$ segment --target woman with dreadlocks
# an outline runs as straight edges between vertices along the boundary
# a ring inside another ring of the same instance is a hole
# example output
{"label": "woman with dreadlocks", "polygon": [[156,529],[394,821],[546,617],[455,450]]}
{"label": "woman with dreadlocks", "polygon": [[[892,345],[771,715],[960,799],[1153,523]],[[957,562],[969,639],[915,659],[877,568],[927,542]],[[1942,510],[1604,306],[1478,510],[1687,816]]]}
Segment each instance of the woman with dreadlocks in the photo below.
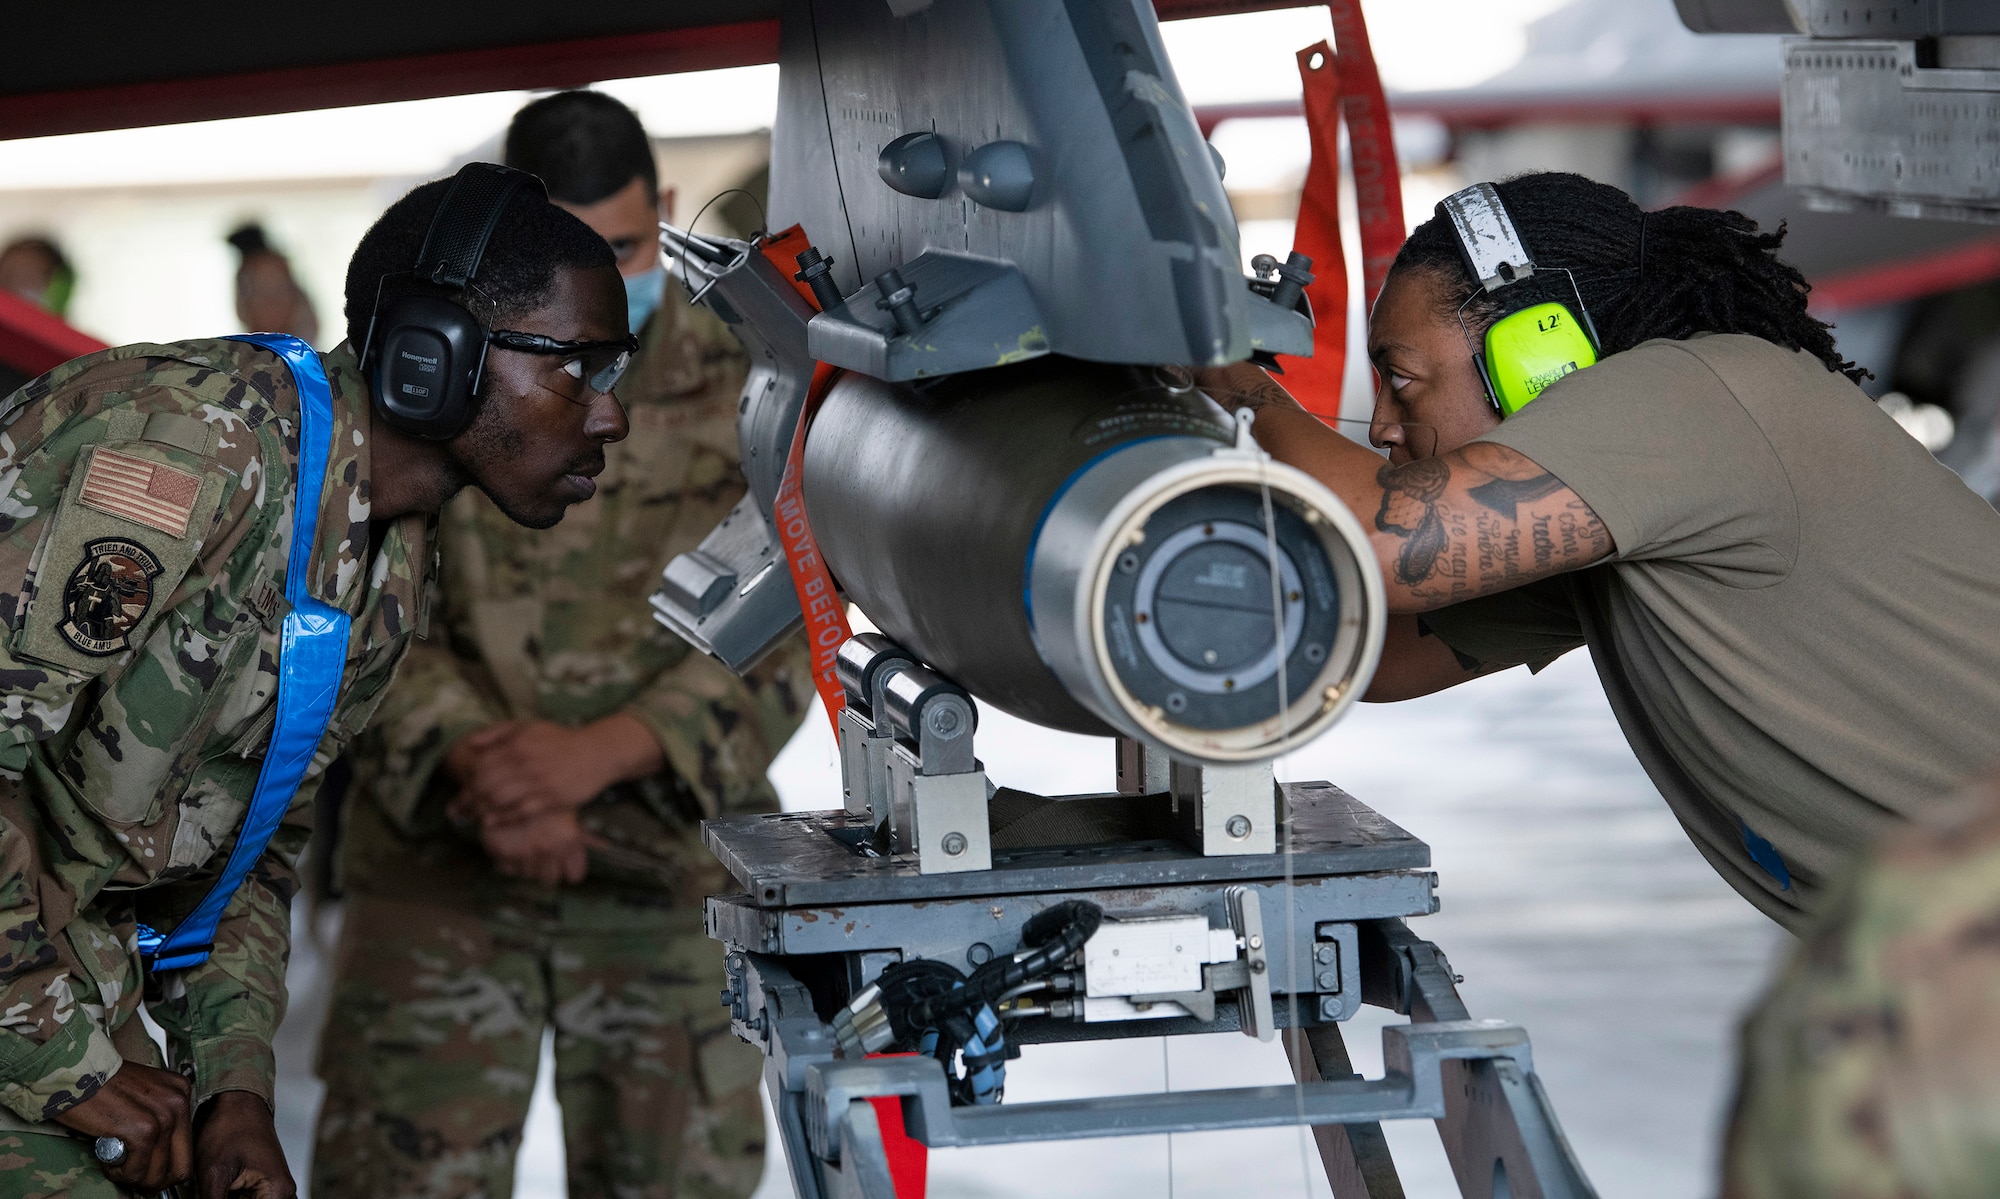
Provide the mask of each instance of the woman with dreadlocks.
{"label": "woman with dreadlocks", "polygon": [[[1538,670],[1571,649],[1588,644],[1615,713],[1636,754],[1702,853],[1739,892],[1786,927],[1797,927],[1840,862],[1882,828],[1916,817],[2000,756],[2000,516],[1936,462],[1855,386],[1865,373],[1840,357],[1829,327],[1807,313],[1805,279],[1776,255],[1782,238],[1738,214],[1683,207],[1644,213],[1620,190],[1570,174],[1538,173],[1454,196],[1404,244],[1371,317],[1368,350],[1379,380],[1371,436],[1388,461],[1323,426],[1253,366],[1209,372],[1210,393],[1257,410],[1256,435],[1271,454],[1325,481],[1369,527],[1387,588],[1391,632],[1369,700],[1418,697],[1515,664]],[[1487,331],[1524,311],[1527,321],[1575,318],[1594,333],[1573,359],[1546,370],[1509,361],[1517,343]],[[1518,249],[1511,253],[1496,211],[1510,219]]]}

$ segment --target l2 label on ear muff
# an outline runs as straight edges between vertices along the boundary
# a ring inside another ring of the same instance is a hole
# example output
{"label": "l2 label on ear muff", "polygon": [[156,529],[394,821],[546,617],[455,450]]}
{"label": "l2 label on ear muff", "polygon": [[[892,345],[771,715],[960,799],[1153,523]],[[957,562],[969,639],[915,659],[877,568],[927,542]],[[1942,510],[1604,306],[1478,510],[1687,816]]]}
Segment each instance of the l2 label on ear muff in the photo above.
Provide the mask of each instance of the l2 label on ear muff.
{"label": "l2 label on ear muff", "polygon": [[1560,378],[1595,364],[1598,358],[1586,329],[1567,305],[1548,301],[1511,314],[1494,323],[1485,334],[1484,364],[1494,397],[1504,417],[1513,416]]}

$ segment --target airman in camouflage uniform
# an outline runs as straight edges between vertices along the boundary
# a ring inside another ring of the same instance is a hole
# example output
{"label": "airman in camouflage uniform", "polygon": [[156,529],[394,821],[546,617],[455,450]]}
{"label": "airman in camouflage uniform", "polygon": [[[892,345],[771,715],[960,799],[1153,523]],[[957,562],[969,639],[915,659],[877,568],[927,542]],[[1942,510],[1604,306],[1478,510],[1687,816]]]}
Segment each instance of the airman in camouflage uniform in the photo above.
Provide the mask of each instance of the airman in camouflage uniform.
{"label": "airman in camouflage uniform", "polygon": [[1725,1161],[1725,1194],[1737,1199],[1838,1196],[1842,1199],[1980,1199],[2000,1193],[2000,776],[1969,791],[1954,820],[1892,834],[1834,893],[1785,970],[1744,1027],[1742,1081]]}
{"label": "airman in camouflage uniform", "polygon": [[282,1016],[294,863],[310,824],[305,814],[322,771],[369,719],[423,613],[433,562],[433,516],[405,515],[370,536],[369,398],[348,350],[325,356],[334,398],[334,440],[311,565],[311,593],[354,617],[339,704],[289,816],[227,909],[208,962],[148,980],[134,948],[137,922],[169,929],[209,890],[247,810],[274,718],[285,565],[291,542],[301,406],[290,371],[272,352],[238,341],[126,346],[73,361],[0,400],[0,1196],[119,1194],[80,1142],[52,1119],[91,1098],[126,1063],[165,1064],[137,1015],[142,1001],[167,1034],[169,1061],[191,1079],[195,1105],[228,1090],[273,1098],[272,1036]]}
{"label": "airman in camouflage uniform", "polygon": [[[508,1196],[544,1028],[552,1026],[571,1196],[747,1196],[761,1175],[764,1129],[757,1085],[761,1056],[729,1033],[720,945],[703,934],[701,896],[735,888],[698,839],[700,818],[775,808],[764,770],[797,726],[812,692],[802,644],[783,647],[742,681],[653,622],[646,600],[667,560],[697,544],[746,491],[736,460],[735,407],[746,364],[731,334],[674,287],[644,330],[642,347],[619,390],[632,422],[630,438],[609,448],[597,498],[553,530],[535,533],[509,524],[482,496],[463,494],[443,517],[443,576],[431,640],[415,648],[360,749],[340,860],[347,905],[319,1071],[328,1084],[314,1162],[316,1196]],[[594,844],[582,884],[546,884],[499,875],[472,832],[451,824],[443,762],[460,738],[506,719],[538,719],[578,727],[620,712],[637,718],[657,737],[667,768],[592,798],[578,813]]]}

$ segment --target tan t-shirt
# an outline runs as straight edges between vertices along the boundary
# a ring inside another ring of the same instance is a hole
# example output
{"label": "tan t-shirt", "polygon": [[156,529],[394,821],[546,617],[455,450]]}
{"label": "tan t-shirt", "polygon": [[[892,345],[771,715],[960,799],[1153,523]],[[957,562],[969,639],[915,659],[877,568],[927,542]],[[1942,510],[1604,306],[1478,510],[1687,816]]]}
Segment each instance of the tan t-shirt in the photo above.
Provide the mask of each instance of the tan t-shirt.
{"label": "tan t-shirt", "polygon": [[1699,849],[1738,891],[1787,927],[1796,927],[1839,862],[1890,823],[1918,816],[2000,759],[2000,516],[1851,384],[1814,358],[1747,335],[1704,335],[1685,341],[1653,340],[1563,380],[1483,439],[1515,449],[1558,477],[1596,511],[1617,545],[1606,564],[1428,614],[1424,622],[1453,649],[1484,662],[1542,664],[1578,645],[1589,644],[1610,703],[1637,756]]}

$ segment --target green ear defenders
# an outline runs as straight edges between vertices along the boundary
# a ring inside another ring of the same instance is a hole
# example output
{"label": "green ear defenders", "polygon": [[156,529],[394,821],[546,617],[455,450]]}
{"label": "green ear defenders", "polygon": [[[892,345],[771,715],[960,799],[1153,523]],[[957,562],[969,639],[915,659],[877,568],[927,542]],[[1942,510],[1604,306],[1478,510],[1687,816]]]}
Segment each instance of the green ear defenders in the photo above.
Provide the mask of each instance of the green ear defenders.
{"label": "green ear defenders", "polygon": [[[1572,274],[1564,268],[1536,267],[1493,185],[1480,182],[1441,200],[1437,211],[1451,220],[1467,271],[1479,286],[1459,307],[1459,319],[1470,347],[1474,342],[1464,319],[1465,308],[1478,298],[1512,288],[1514,294],[1499,297],[1504,306],[1511,299],[1515,304],[1486,330],[1482,348],[1473,347],[1473,356],[1491,402],[1503,418],[1516,414],[1559,378],[1597,363],[1597,335]],[[1559,272],[1567,278],[1574,305],[1547,299],[1545,288],[1520,286],[1538,272]]]}

